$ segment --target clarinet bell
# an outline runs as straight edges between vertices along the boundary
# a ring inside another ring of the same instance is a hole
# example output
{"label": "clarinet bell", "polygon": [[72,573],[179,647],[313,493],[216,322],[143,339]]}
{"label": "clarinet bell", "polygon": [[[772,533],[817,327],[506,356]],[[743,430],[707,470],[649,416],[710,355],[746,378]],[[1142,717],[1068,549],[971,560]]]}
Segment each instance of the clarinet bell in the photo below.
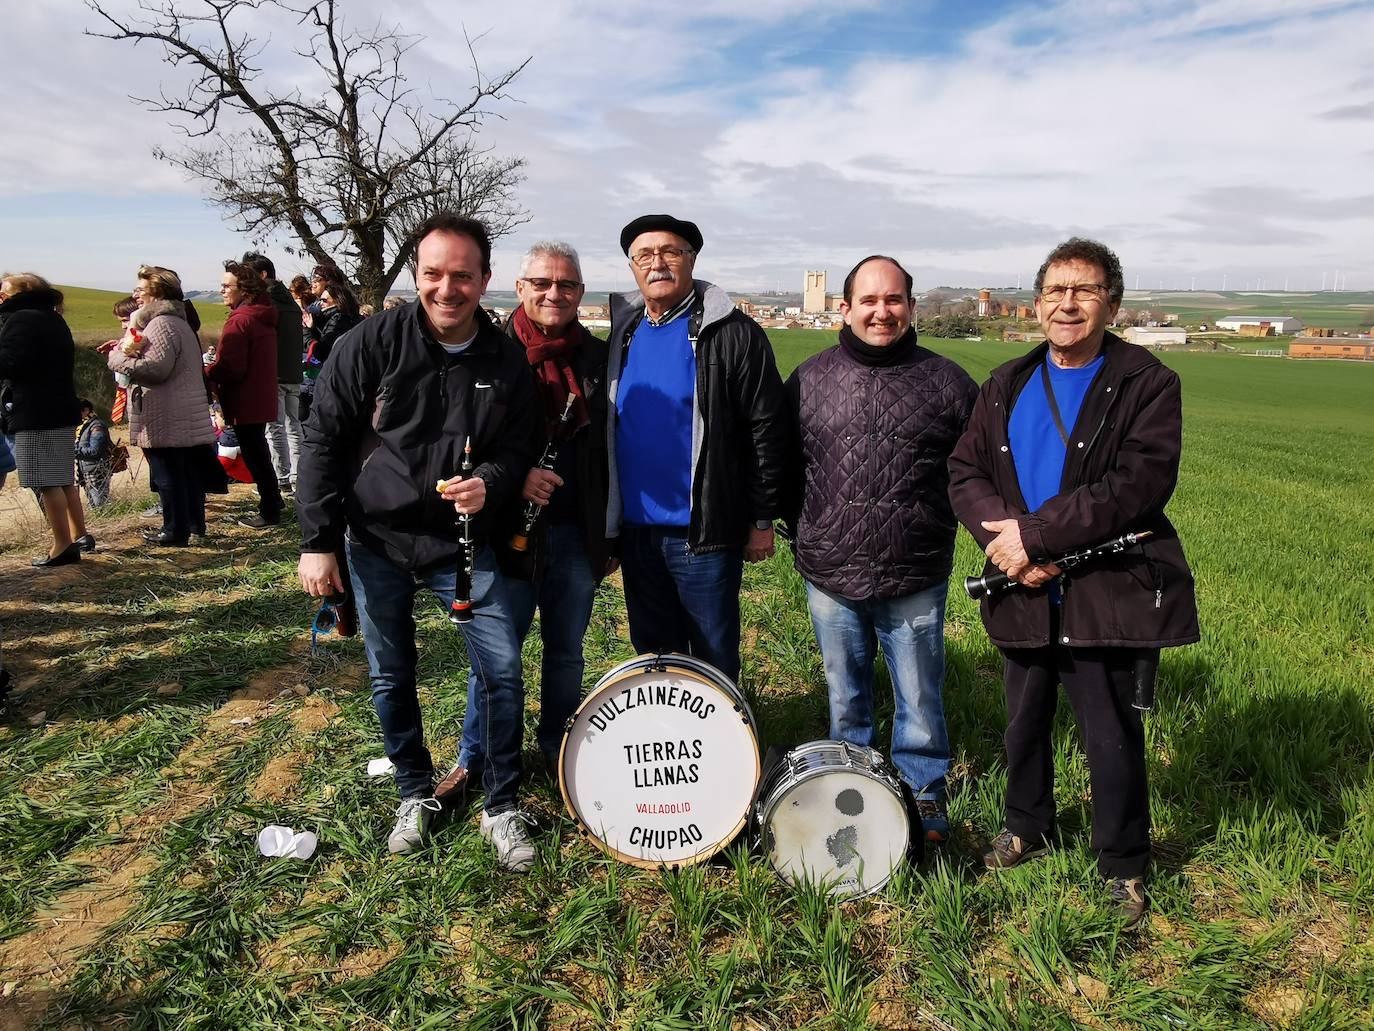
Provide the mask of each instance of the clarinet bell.
{"label": "clarinet bell", "polygon": [[454,599],[448,614],[449,620],[455,625],[461,625],[471,622],[473,618],[473,607],[470,599]]}

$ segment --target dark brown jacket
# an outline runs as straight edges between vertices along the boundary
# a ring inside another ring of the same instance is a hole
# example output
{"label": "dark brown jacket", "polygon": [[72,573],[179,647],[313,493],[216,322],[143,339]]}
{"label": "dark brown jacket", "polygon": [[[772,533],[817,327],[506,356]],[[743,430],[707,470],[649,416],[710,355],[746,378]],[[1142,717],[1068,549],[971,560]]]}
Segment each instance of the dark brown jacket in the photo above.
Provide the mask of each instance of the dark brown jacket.
{"label": "dark brown jacket", "polygon": [[[1059,643],[1075,646],[1165,647],[1196,642],[1199,636],[1192,577],[1177,535],[1163,511],[1177,483],[1181,448],[1181,395],[1179,377],[1142,348],[1107,333],[1103,347],[1104,367],[1092,383],[1071,433],[1060,492],[1033,513],[1026,513],[1010,448],[1008,421],[1015,399],[1046,356],[1047,345],[995,369],[981,391],[967,430],[950,457],[950,497],[956,515],[983,548],[997,535],[982,528],[981,522],[1017,518],[1027,554],[1039,564],[1132,531],[1151,530],[1155,536],[1126,552],[1079,567],[1065,576]],[[1050,644],[1051,608],[1048,591],[1015,587],[982,601],[982,616],[990,638],[1000,647],[1038,647]]]}

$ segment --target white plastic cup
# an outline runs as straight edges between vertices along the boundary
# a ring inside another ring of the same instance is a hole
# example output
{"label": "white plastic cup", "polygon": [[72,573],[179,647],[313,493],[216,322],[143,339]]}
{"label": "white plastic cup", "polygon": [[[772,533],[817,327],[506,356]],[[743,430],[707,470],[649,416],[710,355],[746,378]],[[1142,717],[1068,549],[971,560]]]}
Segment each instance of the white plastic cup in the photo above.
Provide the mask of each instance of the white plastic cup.
{"label": "white plastic cup", "polygon": [[317,836],[313,832],[303,831],[294,834],[291,840],[289,850],[286,854],[300,860],[307,860],[312,857],[316,849],[318,842]]}
{"label": "white plastic cup", "polygon": [[258,845],[260,853],[265,857],[279,857],[285,855],[291,847],[295,832],[291,828],[279,825],[268,825],[261,830],[258,836]]}
{"label": "white plastic cup", "polygon": [[317,834],[307,831],[296,832],[290,827],[278,825],[270,825],[263,828],[258,835],[258,845],[260,853],[265,857],[286,857],[307,860],[313,856],[318,844]]}

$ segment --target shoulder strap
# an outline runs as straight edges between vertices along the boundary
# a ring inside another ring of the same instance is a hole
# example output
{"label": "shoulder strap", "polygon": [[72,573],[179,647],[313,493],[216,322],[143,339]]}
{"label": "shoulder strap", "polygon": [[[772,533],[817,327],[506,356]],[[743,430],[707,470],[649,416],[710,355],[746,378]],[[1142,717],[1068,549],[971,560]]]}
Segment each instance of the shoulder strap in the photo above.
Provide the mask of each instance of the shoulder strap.
{"label": "shoulder strap", "polygon": [[1068,447],[1070,440],[1061,415],[1052,386],[1047,363],[1042,363],[1040,367],[1041,378],[1048,406],[1059,435],[1066,448]]}

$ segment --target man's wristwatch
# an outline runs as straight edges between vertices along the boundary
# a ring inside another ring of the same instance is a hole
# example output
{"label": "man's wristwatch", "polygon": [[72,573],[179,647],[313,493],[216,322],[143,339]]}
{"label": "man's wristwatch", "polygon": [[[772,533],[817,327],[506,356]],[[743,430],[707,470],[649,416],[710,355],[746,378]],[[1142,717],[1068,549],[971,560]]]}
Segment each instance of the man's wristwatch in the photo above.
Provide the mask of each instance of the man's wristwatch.
{"label": "man's wristwatch", "polygon": [[756,520],[753,524],[753,528],[760,531],[770,530],[773,528],[773,524],[771,520]]}

